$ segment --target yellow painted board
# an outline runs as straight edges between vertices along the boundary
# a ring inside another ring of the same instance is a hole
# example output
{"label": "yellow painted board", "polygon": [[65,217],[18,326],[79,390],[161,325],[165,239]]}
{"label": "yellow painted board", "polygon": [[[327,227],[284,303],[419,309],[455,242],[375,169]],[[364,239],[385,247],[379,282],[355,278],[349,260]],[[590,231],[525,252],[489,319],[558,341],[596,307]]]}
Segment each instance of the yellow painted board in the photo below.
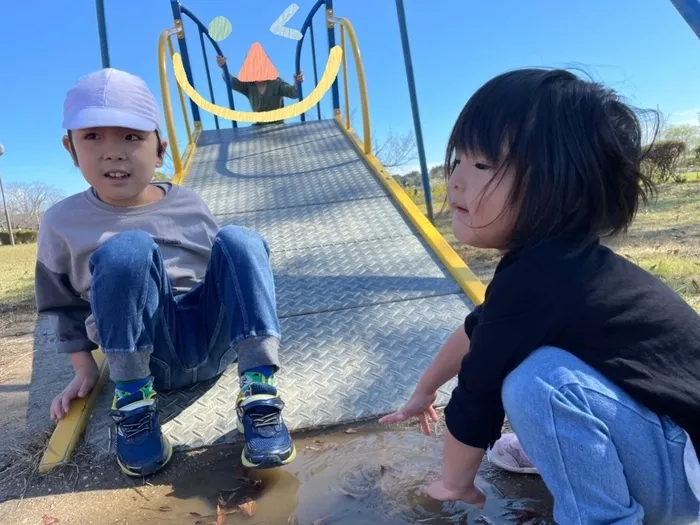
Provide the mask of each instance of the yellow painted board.
{"label": "yellow painted board", "polygon": [[53,432],[38,468],[39,472],[44,473],[58,466],[65,465],[69,460],[82,433],[109,374],[107,363],[104,355],[99,349],[92,352],[99,369],[99,380],[88,396],[84,398],[76,398],[71,402],[68,414],[59,421]]}
{"label": "yellow painted board", "polygon": [[335,46],[330,51],[326,67],[321,78],[316,86],[309,95],[300,101],[280,109],[261,112],[254,112],[234,110],[211,103],[202,97],[188,81],[181,56],[177,53],[172,56],[174,75],[180,87],[190,98],[196,104],[202,109],[212,114],[228,120],[246,122],[271,122],[293,118],[307,111],[320,102],[322,98],[329,89],[337,77],[341,64],[343,53],[339,46]]}
{"label": "yellow painted board", "polygon": [[336,115],[336,120],[355,148],[365,160],[373,172],[388,190],[390,194],[422,236],[428,243],[470,299],[476,306],[484,301],[486,287],[469,268],[466,264],[412,200],[373,154],[366,154],[363,150],[362,143],[352,129],[346,129],[341,117]]}

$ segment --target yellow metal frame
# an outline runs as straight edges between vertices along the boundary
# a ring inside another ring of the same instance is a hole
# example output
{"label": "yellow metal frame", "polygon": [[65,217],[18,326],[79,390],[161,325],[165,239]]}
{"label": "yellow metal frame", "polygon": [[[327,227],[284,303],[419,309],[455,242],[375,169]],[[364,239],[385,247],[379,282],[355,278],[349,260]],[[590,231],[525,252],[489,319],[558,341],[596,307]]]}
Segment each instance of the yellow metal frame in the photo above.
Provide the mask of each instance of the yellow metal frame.
{"label": "yellow metal frame", "polygon": [[188,139],[187,145],[181,157],[175,127],[167,70],[168,55],[171,61],[175,53],[171,37],[176,35],[181,39],[183,34],[182,24],[176,24],[176,27],[161,32],[158,43],[158,58],[159,74],[164,114],[168,136],[168,141],[172,154],[174,166],[174,174],[172,180],[173,184],[182,184],[186,177],[196,149],[197,141],[202,130],[200,122],[195,120],[193,130],[190,124],[184,93],[179,83],[176,82]]}
{"label": "yellow metal frame", "polygon": [[367,87],[364,69],[357,38],[354,28],[348,19],[338,17],[328,16],[328,22],[332,24],[338,24],[341,28],[341,46],[343,53],[343,61],[344,81],[345,89],[346,116],[345,130],[351,129],[348,85],[347,74],[347,53],[345,47],[345,32],[346,32],[352,48],[354,61],[359,85],[363,125],[363,138],[362,145],[364,154],[371,154],[372,149],[371,144],[371,128]]}
{"label": "yellow metal frame", "polygon": [[[74,399],[71,403],[69,412],[56,426],[48,443],[38,467],[39,473],[45,473],[56,467],[67,464],[77,444],[109,374],[108,366],[102,351],[98,349],[92,352],[99,369],[99,378],[98,382],[87,397]],[[193,128],[190,124],[185,98],[182,90],[178,84],[179,97],[185,121],[188,143],[182,156],[180,155],[175,128],[167,72],[167,49],[172,57],[174,53],[171,37],[180,34],[181,30],[176,27],[162,32],[159,38],[158,51],[160,82],[168,140],[172,154],[175,171],[172,181],[175,184],[182,184],[189,170],[196,148],[196,144],[201,131],[201,122],[195,122]]]}
{"label": "yellow metal frame", "polygon": [[[486,287],[476,276],[402,188],[382,165],[372,152],[367,88],[363,65],[355,32],[352,25],[347,19],[329,16],[328,22],[341,25],[341,45],[343,52],[343,62],[346,114],[345,120],[337,111],[335,118],[341,129],[345,132],[353,146],[360,153],[371,170],[384,186],[422,236],[428,243],[473,303],[478,305],[484,301]],[[353,52],[358,79],[363,120],[363,141],[351,128],[346,58],[347,54],[345,47],[345,30],[347,32]]]}
{"label": "yellow metal frame", "polygon": [[471,270],[423,213],[388,171],[384,168],[379,160],[371,153],[365,153],[362,142],[352,129],[346,129],[341,117],[336,116],[336,120],[355,148],[362,156],[374,174],[382,183],[421,235],[428,243],[466,294],[475,305],[481,304],[484,300],[486,287]]}

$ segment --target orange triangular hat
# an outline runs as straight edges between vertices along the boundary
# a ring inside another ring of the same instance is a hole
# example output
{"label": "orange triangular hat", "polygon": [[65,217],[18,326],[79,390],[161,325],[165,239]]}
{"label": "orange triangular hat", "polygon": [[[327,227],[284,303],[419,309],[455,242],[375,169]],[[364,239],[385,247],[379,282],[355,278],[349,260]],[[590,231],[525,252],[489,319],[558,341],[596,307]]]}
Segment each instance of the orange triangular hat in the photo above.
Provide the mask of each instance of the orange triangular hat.
{"label": "orange triangular hat", "polygon": [[261,45],[256,42],[251,47],[245,59],[242,67],[238,75],[238,79],[243,82],[259,82],[278,79],[279,73],[272,63]]}

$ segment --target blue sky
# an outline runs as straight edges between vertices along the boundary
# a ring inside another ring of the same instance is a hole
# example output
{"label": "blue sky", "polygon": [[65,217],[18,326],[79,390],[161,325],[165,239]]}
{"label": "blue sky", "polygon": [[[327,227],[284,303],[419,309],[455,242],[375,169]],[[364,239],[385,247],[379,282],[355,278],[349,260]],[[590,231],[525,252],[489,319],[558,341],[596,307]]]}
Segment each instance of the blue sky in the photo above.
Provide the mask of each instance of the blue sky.
{"label": "blue sky", "polygon": [[[618,90],[637,106],[660,108],[673,122],[696,121],[700,103],[700,43],[669,1],[607,0],[542,0],[490,2],[486,0],[405,0],[428,163],[439,163],[452,122],[472,92],[491,77],[508,69],[526,66],[580,67]],[[66,195],[88,187],[61,146],[62,103],[66,91],[80,76],[101,67],[94,0],[51,1],[39,2],[5,2],[0,20],[0,141],[8,150],[0,160],[0,168],[6,182],[39,181],[55,185]],[[356,28],[366,72],[373,129],[380,137],[392,130],[398,134],[413,129],[394,0],[335,0],[336,15],[349,18]],[[173,25],[169,0],[106,0],[111,65],[144,77],[160,102],[156,48],[159,32]],[[284,78],[291,82],[296,42],[272,34],[268,28],[292,0],[268,0],[264,2],[240,2],[236,0],[186,0],[182,2],[207,25],[217,14],[229,18],[234,32],[221,44],[235,73],[252,42],[260,41]],[[207,93],[199,43],[192,23],[186,23],[197,87],[203,95]],[[327,58],[327,42],[319,16],[316,26],[319,76]],[[309,42],[304,46],[305,95],[314,87]],[[300,9],[288,25],[298,29],[314,0],[297,0]],[[226,102],[225,87],[213,65],[216,102]],[[355,75],[350,75],[352,106],[359,109]],[[237,109],[250,109],[245,98],[235,95]],[[323,117],[330,117],[330,93],[323,102]],[[177,111],[180,144],[184,141],[181,114]],[[203,120],[205,127],[213,127],[213,119],[207,115]],[[171,76],[172,96],[178,101]],[[210,64],[215,57],[209,46]]]}

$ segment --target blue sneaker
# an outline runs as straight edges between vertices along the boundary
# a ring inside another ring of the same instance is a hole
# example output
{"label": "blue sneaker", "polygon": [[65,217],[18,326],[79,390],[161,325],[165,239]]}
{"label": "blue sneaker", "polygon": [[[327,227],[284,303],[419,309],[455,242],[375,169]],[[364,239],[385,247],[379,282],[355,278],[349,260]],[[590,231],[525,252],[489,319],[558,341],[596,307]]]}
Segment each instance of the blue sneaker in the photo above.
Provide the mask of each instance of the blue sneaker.
{"label": "blue sneaker", "polygon": [[274,386],[264,383],[252,383],[239,396],[237,402],[238,429],[243,435],[245,439],[245,445],[242,452],[242,462],[245,467],[252,468],[273,468],[288,464],[296,458],[296,451],[293,441],[283,420],[281,412],[284,407],[284,403],[277,394],[277,390]]}
{"label": "blue sneaker", "polygon": [[150,384],[135,393],[120,397],[115,393],[111,414],[116,424],[117,439],[116,444],[117,462],[124,473],[131,476],[147,476],[156,472],[168,463],[172,455],[172,446],[166,437],[162,434],[156,406],[156,394]]}

